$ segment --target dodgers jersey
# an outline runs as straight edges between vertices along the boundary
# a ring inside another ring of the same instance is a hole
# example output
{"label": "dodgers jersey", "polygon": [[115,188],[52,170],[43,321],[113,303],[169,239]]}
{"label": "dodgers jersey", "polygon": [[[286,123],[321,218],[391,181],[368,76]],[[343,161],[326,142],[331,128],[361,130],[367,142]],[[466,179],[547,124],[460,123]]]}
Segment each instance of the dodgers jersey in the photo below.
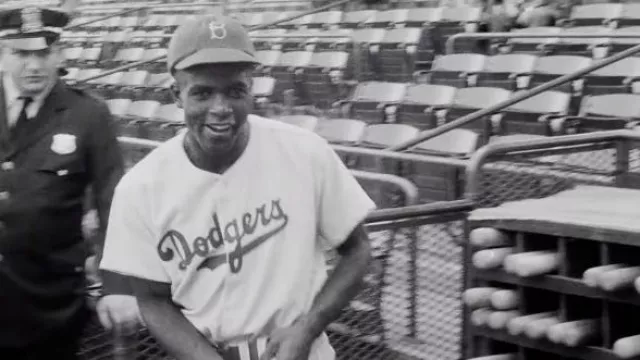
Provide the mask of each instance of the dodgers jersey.
{"label": "dodgers jersey", "polygon": [[[117,186],[112,205],[101,268],[117,273],[171,284],[173,302],[180,306],[185,317],[213,344],[235,344],[253,336],[267,336],[276,328],[288,326],[311,309],[313,300],[327,278],[325,250],[339,246],[375,206],[371,200],[325,140],[313,132],[250,114],[251,135],[246,150],[232,167],[222,174],[214,174],[195,167],[188,158],[183,147],[183,133],[161,145],[132,168]],[[309,360],[330,360],[336,357],[324,333],[314,344]]]}

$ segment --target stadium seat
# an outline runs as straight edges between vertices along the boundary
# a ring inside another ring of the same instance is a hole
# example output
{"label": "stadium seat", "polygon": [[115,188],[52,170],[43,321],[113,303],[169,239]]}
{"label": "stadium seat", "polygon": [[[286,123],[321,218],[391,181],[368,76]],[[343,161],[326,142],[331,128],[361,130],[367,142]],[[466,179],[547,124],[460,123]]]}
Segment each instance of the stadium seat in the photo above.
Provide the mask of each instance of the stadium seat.
{"label": "stadium seat", "polygon": [[443,85],[423,84],[412,84],[407,86],[402,103],[398,105],[397,116],[397,122],[405,124],[411,125],[422,130],[433,128],[438,125],[437,115],[439,111],[450,106],[454,99],[456,91],[455,87]]}
{"label": "stadium seat", "polygon": [[276,81],[274,78],[266,76],[259,77],[253,77],[252,92],[254,99],[254,111],[261,115],[265,115],[269,105],[270,105]]}
{"label": "stadium seat", "polygon": [[[442,8],[441,17],[433,24],[437,39],[436,42],[440,44],[440,48],[444,49],[445,41],[452,35],[463,32],[476,32],[481,21],[482,9],[477,7],[460,6],[462,7],[448,8],[449,7]],[[476,40],[465,40],[459,42],[459,46],[465,52],[473,52],[476,48]]]}
{"label": "stadium seat", "polygon": [[129,136],[149,139],[148,126],[145,126],[147,122],[153,121],[154,117],[161,105],[159,102],[151,100],[141,100],[132,102],[124,116],[122,116],[123,122],[122,130],[125,136]]}
{"label": "stadium seat", "polygon": [[[358,146],[378,149],[396,145],[414,138],[419,132],[419,130],[409,125],[401,124],[376,124],[367,126]],[[382,159],[378,157],[362,155],[358,155],[357,157],[350,159],[352,166],[363,171],[392,174],[402,176],[402,163],[398,161],[390,159]],[[365,181],[361,183],[363,187],[372,198],[379,206],[388,207],[395,207],[401,205],[403,200],[401,194],[395,189],[392,190],[383,184],[376,182],[372,183]]]}
{"label": "stadium seat", "polygon": [[386,81],[395,82],[410,81],[415,71],[415,63],[418,58],[421,41],[422,30],[418,28],[401,28],[389,30],[386,32],[377,49],[378,55],[373,58],[376,64],[375,68],[382,74],[381,80]]}
{"label": "stadium seat", "polygon": [[114,67],[121,66],[126,64],[140,61],[144,57],[145,49],[141,47],[137,47],[135,48],[126,48],[118,50],[112,60],[108,63],[108,67]]}
{"label": "stadium seat", "polygon": [[[591,58],[580,56],[557,55],[555,56],[549,56],[539,57],[536,62],[532,73],[528,80],[528,86],[532,88],[547,82],[564,75],[569,74],[581,69],[588,67],[592,62]],[[575,81],[573,83],[569,83],[555,88],[554,90],[563,91],[571,93],[581,90],[582,86],[581,82]]]}
{"label": "stadium seat", "polygon": [[343,106],[344,111],[341,117],[362,120],[371,124],[382,123],[386,122],[391,123],[395,122],[397,107],[403,100],[406,87],[406,83],[369,82],[365,82],[359,84],[355,89],[352,97],[348,100],[339,101],[335,106]]}
{"label": "stadium seat", "polygon": [[346,145],[357,145],[363,136],[367,123],[361,120],[349,119],[327,119],[325,120],[319,121],[315,129],[316,133],[331,143]]}
{"label": "stadium seat", "polygon": [[88,48],[85,48],[82,53],[78,60],[80,67],[100,66],[101,48],[99,47],[92,47]]}
{"label": "stadium seat", "polygon": [[328,29],[337,28],[342,20],[343,16],[343,11],[327,11],[314,14],[311,18],[307,24],[307,28],[321,28]]}
{"label": "stadium seat", "polygon": [[563,38],[559,39],[549,46],[554,55],[573,55],[586,56],[596,58],[602,58],[606,53],[607,45],[609,41],[607,36],[613,32],[613,29],[602,26],[579,26],[581,27],[566,28],[562,33],[566,34],[579,33],[586,33],[596,35],[602,35],[602,38]]}
{"label": "stadium seat", "polygon": [[340,51],[328,51],[314,53],[309,63],[309,65],[304,71],[304,77],[305,79],[303,83],[304,95],[308,98],[309,102],[320,108],[329,108],[335,102],[346,95],[349,89],[345,83],[345,75],[348,64],[349,53]]}
{"label": "stadium seat", "polygon": [[[156,60],[139,67],[139,69],[147,71],[151,73],[160,73],[167,72],[166,59],[162,59]],[[167,48],[151,48],[149,49],[145,49],[140,61],[149,61],[167,55]]]}
{"label": "stadium seat", "polygon": [[[418,187],[420,203],[426,203],[436,201],[454,200],[460,198],[464,188],[464,169],[442,164],[425,162],[405,162],[402,167],[402,175]],[[412,148],[410,152],[441,157],[468,158],[481,144],[479,135],[472,130],[464,129],[453,129],[434,138],[425,141]]]}
{"label": "stadium seat", "polygon": [[640,58],[630,57],[621,60],[585,75],[584,82],[584,94],[597,95],[611,93],[633,92],[633,87],[634,83],[640,80]]}
{"label": "stadium seat", "polygon": [[318,32],[319,37],[307,38],[305,41],[305,48],[312,49],[316,52],[327,51],[345,51],[348,49],[352,49],[352,42],[353,30],[349,29],[333,29],[331,30],[325,30],[319,33]]}
{"label": "stadium seat", "polygon": [[628,126],[631,122],[640,120],[640,94],[607,94],[603,95],[587,96],[583,98],[580,110],[578,116],[568,118],[557,128],[564,133],[579,133],[605,130],[622,129]]}
{"label": "stadium seat", "polygon": [[[479,87],[472,87],[468,88],[458,89],[451,105],[442,116],[437,118],[439,122],[449,122],[463,116],[507,100],[511,96],[512,92],[501,88]],[[486,118],[482,118],[463,127],[476,131],[482,135],[482,142],[485,143],[493,131],[492,124],[499,120],[500,114],[491,114]]]}
{"label": "stadium seat", "polygon": [[272,68],[277,65],[280,59],[282,52],[278,50],[264,50],[260,51],[256,51],[256,55],[255,55],[258,60],[260,64],[256,67],[255,74],[260,75],[265,75],[269,74]]}
{"label": "stadium seat", "polygon": [[353,31],[351,41],[347,50],[352,52],[350,59],[348,72],[361,81],[372,81],[379,80],[379,68],[375,66],[378,62],[378,54],[381,42],[382,42],[386,32],[384,29],[359,29]]}
{"label": "stadium seat", "polygon": [[601,4],[597,4],[577,5],[572,7],[571,13],[567,25],[572,26],[608,26],[610,22],[620,18],[622,14],[622,4],[615,4],[603,3]]}
{"label": "stadium seat", "polygon": [[[640,44],[640,38],[610,38],[608,44],[607,54],[611,55],[618,52],[623,51],[635,45]],[[611,34],[640,34],[640,26],[630,26],[626,27],[620,28],[614,30]]]}
{"label": "stadium seat", "polygon": [[349,28],[353,29],[358,28],[363,26],[367,21],[375,16],[376,12],[375,10],[361,10],[359,11],[355,11],[344,13],[340,26],[344,28]]}
{"label": "stadium seat", "polygon": [[392,10],[378,11],[371,17],[364,22],[365,27],[373,28],[377,28],[388,29],[396,27],[396,25],[400,23],[404,23],[408,17],[408,9],[390,9]]}
{"label": "stadium seat", "polygon": [[[294,51],[281,54],[277,64],[273,66],[271,75],[276,79],[276,88],[273,94],[276,102],[283,103],[286,97],[292,104],[297,104],[297,96],[303,93],[302,84],[304,68],[308,67],[312,57],[313,53],[305,51]],[[285,95],[285,91],[292,96]]]}
{"label": "stadium seat", "polygon": [[319,121],[317,117],[308,115],[286,115],[284,116],[280,116],[276,119],[278,120],[291,125],[306,129],[310,131],[314,131]]}
{"label": "stadium seat", "polygon": [[620,28],[640,25],[640,4],[635,3],[628,3],[622,5],[622,9],[621,13],[619,17],[615,19],[615,25]]}
{"label": "stadium seat", "polygon": [[545,54],[552,51],[552,46],[558,39],[551,36],[562,32],[562,28],[558,27],[529,27],[531,28],[517,29],[512,30],[513,33],[524,34],[548,34],[549,38],[513,38],[509,39],[503,44],[497,46],[498,51],[506,53],[520,53]]}
{"label": "stadium seat", "polygon": [[140,125],[144,128],[144,133],[150,140],[159,141],[165,141],[173,137],[185,126],[184,119],[184,110],[180,108],[175,104],[167,104],[158,107],[154,115],[146,122]]}
{"label": "stadium seat", "polygon": [[109,109],[113,115],[119,117],[123,116],[127,113],[128,109],[132,102],[130,99],[126,99],[122,98],[124,99],[112,99],[106,100],[106,103]]}
{"label": "stadium seat", "polygon": [[[283,39],[279,36],[287,33],[287,29],[266,29],[258,31],[253,31],[249,32],[250,36],[253,36],[253,40],[256,51],[275,50],[281,51],[279,45]],[[262,37],[255,37],[255,35],[259,35]]]}
{"label": "stadium seat", "polygon": [[[526,86],[526,76],[532,73],[538,56],[527,54],[505,54],[491,56],[486,58],[483,68],[475,77],[475,86],[498,87],[513,91]],[[525,80],[524,84],[522,80]]]}
{"label": "stadium seat", "polygon": [[440,20],[442,13],[440,9],[436,8],[415,8],[409,10],[406,18],[402,21],[398,22],[398,26],[406,27],[419,28],[426,28],[430,26],[430,24],[439,20]]}
{"label": "stadium seat", "polygon": [[80,64],[80,60],[82,53],[84,49],[85,48],[77,46],[79,47],[69,47],[62,50],[65,61],[66,66],[77,66]]}
{"label": "stadium seat", "polygon": [[433,84],[447,85],[461,88],[469,86],[469,76],[476,74],[481,71],[484,66],[486,59],[486,55],[476,54],[452,54],[450,55],[444,55],[436,58],[434,62],[431,70],[427,70],[417,72],[417,82],[423,82],[422,78],[426,78],[426,83]]}
{"label": "stadium seat", "polygon": [[412,151],[423,154],[452,157],[467,158],[471,156],[480,146],[479,137],[477,133],[467,129],[454,129],[445,133],[433,138],[420,143],[413,148]]}
{"label": "stadium seat", "polygon": [[503,110],[500,117],[497,117],[493,123],[492,135],[519,134],[530,134],[546,136],[553,135],[551,128],[551,121],[556,118],[569,115],[571,100],[571,94],[565,92],[555,91],[547,91],[519,102]]}

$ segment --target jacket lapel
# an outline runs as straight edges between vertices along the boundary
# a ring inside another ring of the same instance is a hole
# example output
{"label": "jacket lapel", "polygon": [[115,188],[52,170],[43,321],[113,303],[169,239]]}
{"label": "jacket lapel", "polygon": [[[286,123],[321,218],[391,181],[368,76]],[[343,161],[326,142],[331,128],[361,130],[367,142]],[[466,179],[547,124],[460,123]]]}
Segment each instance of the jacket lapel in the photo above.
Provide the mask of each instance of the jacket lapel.
{"label": "jacket lapel", "polygon": [[57,82],[51,91],[40,108],[36,117],[23,123],[18,123],[11,132],[11,139],[13,146],[11,156],[20,151],[29,147],[51,132],[59,123],[63,117],[61,113],[68,107],[66,94],[66,90],[61,82]]}

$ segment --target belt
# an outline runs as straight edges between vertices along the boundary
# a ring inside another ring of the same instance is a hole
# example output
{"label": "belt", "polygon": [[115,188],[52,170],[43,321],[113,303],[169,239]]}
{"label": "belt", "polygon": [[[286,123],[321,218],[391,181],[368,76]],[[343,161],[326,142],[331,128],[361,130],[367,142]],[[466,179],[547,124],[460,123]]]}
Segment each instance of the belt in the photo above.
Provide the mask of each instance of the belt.
{"label": "belt", "polygon": [[251,340],[233,344],[220,348],[221,355],[224,360],[259,360],[260,356],[266,351],[267,337],[261,337]]}

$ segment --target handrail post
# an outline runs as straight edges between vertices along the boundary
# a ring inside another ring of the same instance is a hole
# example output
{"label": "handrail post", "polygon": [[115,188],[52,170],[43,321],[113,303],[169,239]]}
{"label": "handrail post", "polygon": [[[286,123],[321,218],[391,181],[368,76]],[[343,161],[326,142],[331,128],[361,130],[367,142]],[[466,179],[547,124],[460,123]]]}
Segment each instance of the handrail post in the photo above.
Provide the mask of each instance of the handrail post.
{"label": "handrail post", "polygon": [[601,59],[590,65],[573,73],[564,75],[553,80],[517,94],[509,99],[471,113],[433,129],[424,131],[418,134],[415,138],[385,149],[389,151],[401,151],[406,150],[427,140],[442,134],[448,131],[465,125],[485,116],[489,115],[521,101],[532,97],[553,88],[579,78],[586,74],[604,67],[640,52],[640,44],[608,57]]}

